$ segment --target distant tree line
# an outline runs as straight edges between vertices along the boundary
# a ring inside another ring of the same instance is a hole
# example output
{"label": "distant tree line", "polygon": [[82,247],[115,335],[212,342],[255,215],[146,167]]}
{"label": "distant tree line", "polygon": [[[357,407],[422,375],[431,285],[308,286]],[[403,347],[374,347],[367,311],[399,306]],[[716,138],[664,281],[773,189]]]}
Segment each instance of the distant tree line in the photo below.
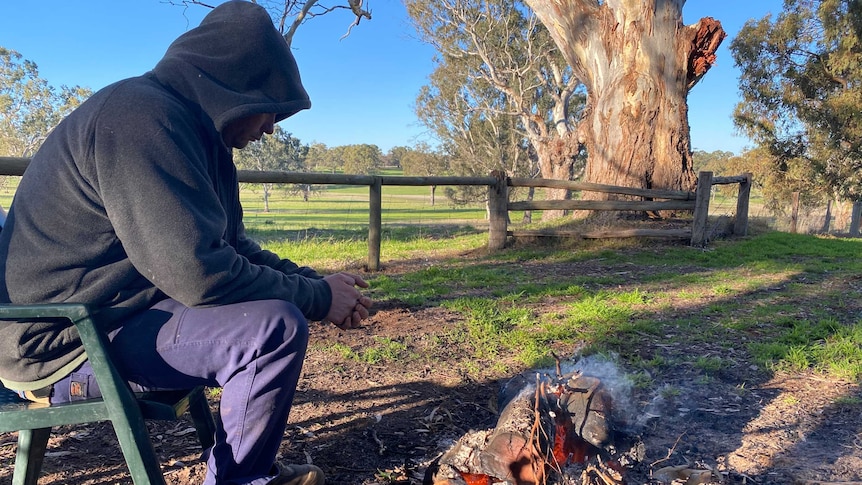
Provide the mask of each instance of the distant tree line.
{"label": "distant tree line", "polygon": [[[434,175],[446,175],[448,171],[445,158],[426,144],[420,143],[412,147],[400,146],[392,147],[385,155],[376,144],[357,144],[329,147],[322,143],[303,144],[300,140],[277,125],[273,134],[250,144],[246,148],[234,151],[234,159],[238,168],[248,170],[338,173],[369,175],[378,174],[385,168],[401,169],[405,175],[427,176]],[[306,201],[318,188],[305,184],[293,184],[286,189],[289,193],[301,195]],[[269,198],[275,184],[259,184],[263,192],[264,210],[269,211]],[[434,189],[432,188],[432,205],[434,198]]]}
{"label": "distant tree line", "polygon": [[39,75],[38,66],[34,62],[24,59],[18,52],[0,46],[0,153],[9,156],[27,157],[32,155],[39,147],[53,127],[84,100],[92,94],[91,90],[79,86],[54,88]]}

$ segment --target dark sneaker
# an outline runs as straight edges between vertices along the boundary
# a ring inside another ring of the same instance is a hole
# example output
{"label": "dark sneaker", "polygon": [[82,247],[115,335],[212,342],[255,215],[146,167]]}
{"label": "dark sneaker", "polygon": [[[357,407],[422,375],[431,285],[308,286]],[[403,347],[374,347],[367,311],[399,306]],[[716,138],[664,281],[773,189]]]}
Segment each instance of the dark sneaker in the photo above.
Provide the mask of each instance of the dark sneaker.
{"label": "dark sneaker", "polygon": [[279,476],[270,481],[268,485],[324,485],[325,481],[325,477],[323,471],[319,468],[313,465],[281,465],[279,468]]}

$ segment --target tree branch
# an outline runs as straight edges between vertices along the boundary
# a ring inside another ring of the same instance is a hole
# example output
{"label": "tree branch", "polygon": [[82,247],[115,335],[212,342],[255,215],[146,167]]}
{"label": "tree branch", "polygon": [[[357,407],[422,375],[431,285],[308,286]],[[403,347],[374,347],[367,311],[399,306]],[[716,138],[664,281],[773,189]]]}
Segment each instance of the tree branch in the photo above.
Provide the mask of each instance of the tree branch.
{"label": "tree branch", "polygon": [[[291,46],[293,37],[300,24],[301,25],[308,15],[310,10],[317,2],[317,0],[307,0],[299,12],[294,19],[288,31],[283,36],[288,46]],[[289,10],[285,7],[285,16]]]}
{"label": "tree branch", "polygon": [[367,11],[362,9],[363,0],[348,0],[349,6],[351,10],[354,14],[356,16],[354,22],[349,26],[347,32],[339,39],[342,40],[350,35],[351,31],[354,26],[358,26],[360,22],[363,17],[371,21],[371,15],[370,10]]}

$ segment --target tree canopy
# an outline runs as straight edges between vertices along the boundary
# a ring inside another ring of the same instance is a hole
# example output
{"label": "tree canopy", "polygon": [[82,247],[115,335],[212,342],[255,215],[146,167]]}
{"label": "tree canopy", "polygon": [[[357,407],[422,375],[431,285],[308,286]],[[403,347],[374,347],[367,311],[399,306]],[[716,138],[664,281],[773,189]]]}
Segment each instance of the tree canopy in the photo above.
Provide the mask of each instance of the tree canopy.
{"label": "tree canopy", "polygon": [[[829,195],[862,202],[862,118],[859,114],[862,110],[862,3],[858,0],[784,0],[784,11],[774,18],[770,16],[747,22],[731,45],[735,62],[741,70],[740,87],[742,98],[735,111],[735,124],[771,155],[773,169],[795,185],[796,189],[814,196],[825,188]],[[801,175],[812,178],[803,181]]]}
{"label": "tree canopy", "polygon": [[521,0],[449,0],[439,1],[407,0],[406,4],[410,17],[421,38],[437,49],[436,65],[429,84],[422,87],[417,103],[417,114],[420,120],[436,134],[451,160],[451,169],[457,174],[486,175],[493,170],[500,170],[510,175],[533,176],[539,173],[548,178],[571,178],[579,149],[576,141],[560,141],[573,137],[583,99],[577,91],[581,84],[571,74],[548,33]]}
{"label": "tree canopy", "polygon": [[40,77],[37,64],[23,58],[18,52],[0,46],[0,154],[27,157],[35,152],[53,128],[70,112],[92,94],[90,90],[77,86],[71,87],[63,86],[58,89],[52,86],[44,79]]}

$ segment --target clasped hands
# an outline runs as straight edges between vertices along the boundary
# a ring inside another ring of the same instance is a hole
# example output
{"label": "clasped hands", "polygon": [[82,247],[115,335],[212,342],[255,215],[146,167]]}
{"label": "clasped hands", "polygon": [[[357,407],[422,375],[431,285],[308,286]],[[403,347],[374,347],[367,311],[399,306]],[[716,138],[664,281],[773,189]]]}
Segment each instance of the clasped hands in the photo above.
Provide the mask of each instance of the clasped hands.
{"label": "clasped hands", "polygon": [[362,288],[368,288],[369,284],[357,275],[342,272],[326,276],[324,279],[330,286],[332,297],[330,309],[324,321],[332,322],[341,329],[348,329],[357,328],[363,319],[368,318],[372,300],[368,297],[361,294],[357,287]]}

